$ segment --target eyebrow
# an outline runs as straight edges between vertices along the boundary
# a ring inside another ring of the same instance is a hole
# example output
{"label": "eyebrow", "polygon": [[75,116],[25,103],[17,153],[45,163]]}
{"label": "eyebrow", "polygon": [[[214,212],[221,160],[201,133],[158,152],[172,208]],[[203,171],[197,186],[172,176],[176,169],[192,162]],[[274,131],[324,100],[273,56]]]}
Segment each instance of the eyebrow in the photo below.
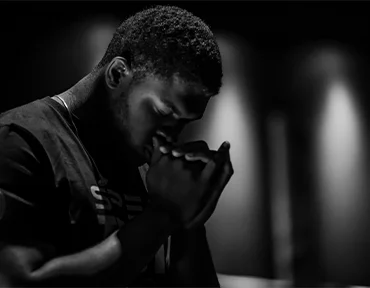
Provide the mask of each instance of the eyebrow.
{"label": "eyebrow", "polygon": [[[172,109],[174,113],[180,116],[181,118],[182,114],[178,108],[170,101],[167,99],[162,99],[163,103]],[[201,119],[203,117],[203,113],[198,116],[190,119],[191,118],[185,118],[182,120],[195,121]]]}

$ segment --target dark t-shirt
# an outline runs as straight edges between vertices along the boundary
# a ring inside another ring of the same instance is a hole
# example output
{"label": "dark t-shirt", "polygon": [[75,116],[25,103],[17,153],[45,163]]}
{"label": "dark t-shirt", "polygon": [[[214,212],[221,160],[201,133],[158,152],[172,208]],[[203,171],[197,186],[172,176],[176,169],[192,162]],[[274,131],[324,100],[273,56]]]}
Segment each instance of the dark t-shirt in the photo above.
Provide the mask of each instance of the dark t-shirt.
{"label": "dark t-shirt", "polygon": [[[142,212],[148,199],[142,179],[144,171],[141,176],[137,167],[122,170],[122,183],[109,181],[109,175],[101,175],[80,139],[72,118],[66,109],[50,97],[46,97],[6,112],[0,115],[0,241],[22,245],[38,245],[45,242],[53,247],[55,256],[61,256],[75,253],[99,243],[120,227]],[[153,282],[155,271],[154,260],[145,270],[139,278],[147,285]],[[130,181],[125,183],[125,173],[131,174]],[[108,285],[119,284],[119,278],[114,280]]]}

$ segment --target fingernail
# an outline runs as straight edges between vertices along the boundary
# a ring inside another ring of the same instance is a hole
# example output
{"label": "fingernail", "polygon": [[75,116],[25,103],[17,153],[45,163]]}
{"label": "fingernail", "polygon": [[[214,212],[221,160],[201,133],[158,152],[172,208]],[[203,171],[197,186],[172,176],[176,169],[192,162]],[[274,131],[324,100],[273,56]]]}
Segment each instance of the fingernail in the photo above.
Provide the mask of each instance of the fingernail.
{"label": "fingernail", "polygon": [[180,157],[181,155],[182,154],[178,151],[174,150],[172,150],[172,155],[175,157]]}
{"label": "fingernail", "polygon": [[163,146],[160,146],[159,149],[162,153],[167,154],[169,152],[167,148]]}
{"label": "fingernail", "polygon": [[185,154],[185,159],[190,161],[194,159],[192,154]]}

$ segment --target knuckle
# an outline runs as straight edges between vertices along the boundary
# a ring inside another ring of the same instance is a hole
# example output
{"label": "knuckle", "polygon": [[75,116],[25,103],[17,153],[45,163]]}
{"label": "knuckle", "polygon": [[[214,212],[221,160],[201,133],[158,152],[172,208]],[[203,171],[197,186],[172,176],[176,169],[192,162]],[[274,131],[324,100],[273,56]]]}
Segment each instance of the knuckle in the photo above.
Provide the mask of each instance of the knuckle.
{"label": "knuckle", "polygon": [[171,151],[174,153],[183,153],[183,149],[181,148],[175,148]]}

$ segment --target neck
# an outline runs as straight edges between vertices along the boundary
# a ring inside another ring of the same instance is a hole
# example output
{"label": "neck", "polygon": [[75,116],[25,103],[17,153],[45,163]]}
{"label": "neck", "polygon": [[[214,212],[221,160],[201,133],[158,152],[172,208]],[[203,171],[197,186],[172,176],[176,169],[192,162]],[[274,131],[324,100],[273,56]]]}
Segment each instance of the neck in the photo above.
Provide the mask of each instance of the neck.
{"label": "neck", "polygon": [[93,114],[95,116],[101,112],[97,110],[103,106],[97,104],[103,104],[102,101],[106,93],[104,88],[103,79],[103,72],[97,72],[93,74],[89,74],[83,78],[77,83],[72,87],[61,94],[57,95],[65,101],[70,111],[71,112],[84,122],[91,122]]}
{"label": "neck", "polygon": [[111,142],[107,139],[110,135],[104,127],[108,127],[104,115],[107,115],[104,112],[107,107],[107,95],[104,84],[104,72],[97,72],[93,74],[89,74],[83,78],[72,87],[57,96],[61,98],[66,102],[69,111],[79,118],[78,125],[80,138],[85,147],[97,163],[102,173],[106,174],[106,163],[102,163],[103,159],[98,151],[109,151],[109,149],[105,149],[105,142]]}
{"label": "neck", "polygon": [[109,108],[108,97],[104,83],[104,72],[102,71],[87,75],[72,87],[59,95],[66,103],[70,112],[79,118],[79,135],[85,147],[91,155],[98,166],[101,173],[107,175],[112,173],[111,166],[113,161],[125,158],[128,163],[126,156],[123,151],[122,146],[113,136],[115,133],[109,128],[113,126],[106,118],[112,113],[106,113]]}

